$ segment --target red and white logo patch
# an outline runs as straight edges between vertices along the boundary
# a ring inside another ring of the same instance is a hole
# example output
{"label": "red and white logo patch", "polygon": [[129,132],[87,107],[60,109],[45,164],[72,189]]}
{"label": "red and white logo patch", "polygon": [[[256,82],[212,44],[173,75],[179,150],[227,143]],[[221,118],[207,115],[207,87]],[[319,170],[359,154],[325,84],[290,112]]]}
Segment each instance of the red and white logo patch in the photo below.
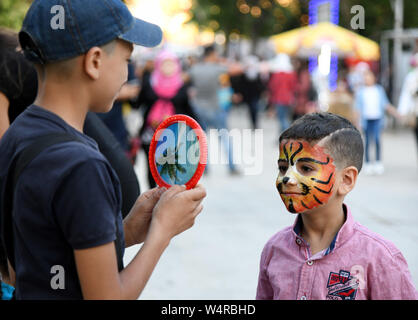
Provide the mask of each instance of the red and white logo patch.
{"label": "red and white logo patch", "polygon": [[339,273],[330,272],[327,285],[328,290],[327,299],[330,300],[354,300],[356,295],[359,284],[358,279],[352,276],[350,276],[350,272],[344,270],[340,270]]}

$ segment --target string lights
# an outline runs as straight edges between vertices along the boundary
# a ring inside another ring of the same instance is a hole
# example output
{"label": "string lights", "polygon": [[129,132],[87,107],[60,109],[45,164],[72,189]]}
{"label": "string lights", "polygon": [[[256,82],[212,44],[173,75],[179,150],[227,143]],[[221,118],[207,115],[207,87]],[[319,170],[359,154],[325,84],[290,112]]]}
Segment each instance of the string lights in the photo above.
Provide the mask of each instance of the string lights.
{"label": "string lights", "polygon": [[[318,23],[319,16],[318,18],[319,7],[323,5],[329,4],[330,12],[330,22],[338,26],[339,20],[339,0],[311,0],[309,4],[309,24],[314,24]],[[338,57],[334,54],[332,54],[330,64],[329,83],[329,87],[331,91],[335,90],[337,86],[338,72]],[[309,71],[312,73],[318,66],[318,62],[317,57],[310,57],[309,62]]]}

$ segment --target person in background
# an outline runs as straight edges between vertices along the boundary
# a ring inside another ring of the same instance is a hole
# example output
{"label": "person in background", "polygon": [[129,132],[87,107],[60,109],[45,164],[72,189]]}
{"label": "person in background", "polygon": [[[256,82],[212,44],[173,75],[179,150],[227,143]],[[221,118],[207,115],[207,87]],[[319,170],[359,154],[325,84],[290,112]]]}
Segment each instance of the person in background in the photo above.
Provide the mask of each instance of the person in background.
{"label": "person in background", "polygon": [[349,71],[347,77],[347,81],[349,90],[353,92],[355,94],[359,88],[363,87],[365,85],[364,80],[365,82],[365,74],[370,71],[370,67],[368,63],[364,62],[360,62],[356,64],[349,67]]}
{"label": "person in background", "polygon": [[347,83],[343,79],[339,79],[337,83],[337,87],[335,91],[330,93],[329,109],[327,111],[334,114],[341,116],[350,121],[356,128],[360,128],[359,123],[358,114],[354,107],[354,99],[352,95],[348,90]]}
{"label": "person in background", "polygon": [[[10,30],[4,29],[0,29],[0,141],[12,122],[35,100],[37,91],[37,75],[35,70],[32,66],[21,53],[16,33]],[[7,261],[5,250],[0,240],[0,283],[1,287],[0,294],[0,300],[9,300],[13,298],[14,294],[15,275]]]}
{"label": "person in background", "polygon": [[315,104],[316,96],[316,92],[313,86],[307,63],[307,61],[298,61],[297,76],[297,84],[295,96],[295,103],[294,110],[292,118],[293,121],[306,114],[316,111],[316,102]]}
{"label": "person in background", "polygon": [[271,76],[268,85],[270,105],[274,106],[278,119],[280,125],[280,129],[279,133],[287,129],[290,125],[290,118],[294,107],[297,84],[297,77],[288,55],[284,54],[278,54],[272,61],[270,66]]}
{"label": "person in background", "polygon": [[226,115],[225,119],[226,121],[227,115],[233,103],[234,91],[231,86],[230,78],[229,78],[228,74],[222,74],[219,78],[220,88],[218,91],[218,96],[219,102],[222,112]]}
{"label": "person in background", "polygon": [[26,108],[29,105],[35,100],[37,91],[37,75],[35,70],[32,66],[19,51],[20,50],[16,33],[5,29],[0,29],[0,138],[19,114],[23,112]]}
{"label": "person in background", "polygon": [[[203,61],[193,65],[189,72],[191,84],[191,93],[193,106],[201,121],[202,128],[206,131],[212,128],[219,130],[229,161],[228,163],[230,175],[238,175],[239,172],[233,162],[233,152],[232,147],[228,144],[229,139],[226,135],[222,121],[221,110],[218,98],[218,91],[220,88],[219,77],[223,74],[227,73],[231,76],[242,72],[242,66],[238,64],[234,63],[229,64],[222,60],[219,56],[214,45],[209,45],[204,48]],[[205,171],[208,172],[208,164]]]}
{"label": "person in background", "polygon": [[[231,86],[230,78],[228,74],[224,74],[220,76],[219,82],[221,87],[218,91],[218,97],[221,110],[219,114],[220,121],[222,129],[228,130],[228,115],[230,110],[233,103],[239,99],[234,91]],[[232,149],[232,139],[229,139],[229,142],[224,142],[224,144],[229,143],[230,148]],[[220,139],[227,139],[228,137],[226,135],[222,135]],[[230,157],[229,161],[230,163],[234,160]]]}
{"label": "person in background", "polygon": [[192,67],[193,65],[197,63],[197,56],[193,54],[188,54],[183,60],[182,66],[184,71],[185,72],[187,73]]}
{"label": "person in background", "polygon": [[[357,90],[355,97],[355,105],[360,117],[360,124],[364,132],[365,138],[365,158],[366,162],[364,168],[365,174],[376,174],[380,175],[384,173],[384,168],[381,156],[381,132],[384,126],[384,117],[386,111],[395,117],[399,118],[399,115],[395,107],[392,106],[389,101],[383,87],[376,83],[375,75],[370,71],[366,71],[364,75],[364,85]],[[373,140],[375,147],[375,161],[371,162],[370,151],[370,147]]]}
{"label": "person in background", "polygon": [[142,83],[147,83],[155,67],[155,61],[154,63],[155,58],[155,54],[151,53],[148,53],[145,57],[144,59],[139,59],[142,61],[139,61],[136,65],[135,72],[135,76],[138,80],[139,78],[139,82],[142,86]]}
{"label": "person in background", "polygon": [[418,53],[415,53],[411,59],[411,65],[412,69],[407,75],[404,81],[400,97],[398,110],[400,114],[404,117],[404,120],[411,128],[412,126],[415,136],[418,147]]}
{"label": "person in background", "polygon": [[[191,107],[188,96],[187,87],[184,83],[182,69],[178,57],[173,53],[167,50],[163,50],[157,56],[154,63],[154,69],[148,78],[143,79],[141,91],[135,103],[135,107],[140,109],[143,113],[144,120],[139,132],[139,137],[141,141],[141,145],[148,158],[151,141],[154,133],[160,123],[170,116],[177,114],[185,114],[193,118],[197,119],[196,115]],[[151,188],[157,186],[148,167],[148,183]]]}
{"label": "person in background", "polygon": [[262,80],[259,69],[259,60],[257,56],[251,55],[244,59],[244,73],[239,76],[240,86],[240,94],[242,97],[242,101],[248,106],[252,128],[254,130],[259,127],[258,118],[260,106],[260,98],[262,94],[265,89],[265,85]]}

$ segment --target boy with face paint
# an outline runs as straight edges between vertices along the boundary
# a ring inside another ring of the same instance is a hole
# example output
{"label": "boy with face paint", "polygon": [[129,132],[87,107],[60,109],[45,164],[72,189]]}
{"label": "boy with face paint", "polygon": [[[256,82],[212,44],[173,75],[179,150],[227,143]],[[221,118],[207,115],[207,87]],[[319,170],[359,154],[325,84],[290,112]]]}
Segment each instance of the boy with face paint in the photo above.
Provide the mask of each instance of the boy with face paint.
{"label": "boy with face paint", "polygon": [[280,143],[280,157],[278,161],[279,171],[279,175],[277,179],[277,188],[283,201],[290,212],[295,213],[300,213],[314,208],[327,202],[331,197],[335,182],[335,166],[332,159],[319,144],[312,146],[307,141],[291,139]]}
{"label": "boy with face paint", "polygon": [[275,234],[267,243],[262,252],[257,293],[257,299],[313,299],[317,300],[410,299],[418,299],[418,295],[411,278],[407,263],[402,254],[393,244],[355,222],[348,207],[344,202],[345,196],[353,189],[362,166],[363,154],[363,144],[360,133],[348,120],[330,113],[316,113],[306,115],[298,120],[280,136],[280,145],[276,186],[281,198],[289,212],[297,215],[294,225]]}

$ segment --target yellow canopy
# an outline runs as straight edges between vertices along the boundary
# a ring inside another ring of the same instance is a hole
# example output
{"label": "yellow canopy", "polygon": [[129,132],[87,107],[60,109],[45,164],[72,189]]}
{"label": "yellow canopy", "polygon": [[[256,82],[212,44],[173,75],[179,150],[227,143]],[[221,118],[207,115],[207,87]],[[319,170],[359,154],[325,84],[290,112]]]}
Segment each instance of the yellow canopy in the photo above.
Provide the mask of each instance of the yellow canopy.
{"label": "yellow canopy", "polygon": [[369,39],[359,35],[349,30],[328,22],[322,22],[320,23],[296,29],[271,37],[275,45],[277,52],[300,56],[306,56],[318,54],[324,44],[328,44],[331,48],[332,52],[340,56],[352,56],[364,60],[377,60],[380,58],[379,45],[375,42]]}

